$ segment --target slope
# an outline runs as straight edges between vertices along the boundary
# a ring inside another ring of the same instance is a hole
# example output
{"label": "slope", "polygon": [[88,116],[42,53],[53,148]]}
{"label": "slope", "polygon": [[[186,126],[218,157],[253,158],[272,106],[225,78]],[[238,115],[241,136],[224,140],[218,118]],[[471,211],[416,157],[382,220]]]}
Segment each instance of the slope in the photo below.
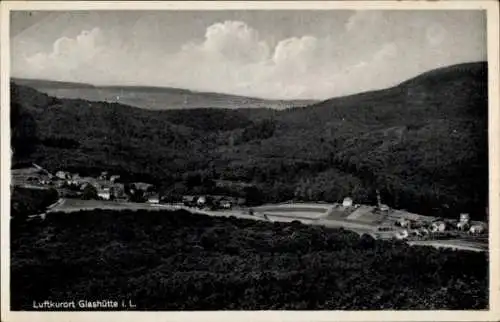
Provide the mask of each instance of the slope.
{"label": "slope", "polygon": [[11,81],[18,85],[28,86],[46,94],[60,98],[81,99],[92,101],[100,101],[113,102],[147,109],[158,110],[204,108],[262,108],[285,109],[291,107],[307,105],[316,102],[313,100],[270,100],[217,93],[199,92],[183,89],[140,86],[96,86],[87,84],[63,82],[33,79],[25,79],[13,78]]}

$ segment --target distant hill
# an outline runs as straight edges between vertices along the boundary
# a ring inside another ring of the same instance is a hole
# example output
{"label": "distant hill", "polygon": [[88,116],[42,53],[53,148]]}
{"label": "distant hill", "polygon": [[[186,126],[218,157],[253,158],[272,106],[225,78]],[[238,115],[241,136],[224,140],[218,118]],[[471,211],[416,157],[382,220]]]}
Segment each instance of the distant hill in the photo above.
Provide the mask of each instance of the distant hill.
{"label": "distant hill", "polygon": [[308,106],[279,110],[262,108],[254,109],[204,109],[152,111],[114,103],[54,98],[27,87],[13,84],[11,123],[13,127],[14,163],[35,162],[49,169],[65,168],[81,172],[97,172],[103,169],[150,179],[162,187],[165,194],[213,192],[215,181],[252,184],[241,192],[219,186],[217,193],[245,194],[248,199],[270,202],[282,201],[291,199],[337,201],[348,195],[360,203],[375,203],[375,189],[380,191],[385,204],[425,215],[457,216],[461,212],[470,212],[473,217],[484,219],[488,193],[488,132],[487,63],[471,63],[452,66],[425,73],[392,88],[331,99]]}
{"label": "distant hill", "polygon": [[46,94],[60,98],[81,99],[92,101],[98,101],[115,102],[127,105],[148,109],[157,110],[203,108],[263,108],[284,109],[292,107],[308,105],[317,102],[313,100],[270,100],[217,93],[201,92],[192,91],[184,89],[140,86],[97,86],[86,84],[33,79],[27,79],[13,78],[12,82],[16,84],[30,87]]}

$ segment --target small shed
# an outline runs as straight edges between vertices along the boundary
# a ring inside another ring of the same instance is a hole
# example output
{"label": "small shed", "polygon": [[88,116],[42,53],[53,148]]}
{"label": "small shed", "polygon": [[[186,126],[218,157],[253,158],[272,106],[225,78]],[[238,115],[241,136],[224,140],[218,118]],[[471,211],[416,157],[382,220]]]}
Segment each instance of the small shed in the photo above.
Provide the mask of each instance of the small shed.
{"label": "small shed", "polygon": [[390,210],[390,207],[388,205],[382,204],[379,206],[379,210],[383,212],[386,212]]}

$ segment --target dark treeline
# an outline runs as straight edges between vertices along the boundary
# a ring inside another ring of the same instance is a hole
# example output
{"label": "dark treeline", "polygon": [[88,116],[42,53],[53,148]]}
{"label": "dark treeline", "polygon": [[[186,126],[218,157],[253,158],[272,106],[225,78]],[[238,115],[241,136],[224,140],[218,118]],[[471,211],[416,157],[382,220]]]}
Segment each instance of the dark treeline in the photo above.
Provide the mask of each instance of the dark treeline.
{"label": "dark treeline", "polygon": [[[138,181],[149,181],[171,195],[183,193],[213,193],[214,186],[236,196],[250,193],[255,202],[274,202],[292,199],[307,200],[339,201],[350,195],[357,203],[375,203],[376,189],[381,192],[383,202],[391,206],[422,214],[455,217],[462,212],[470,212],[473,219],[485,219],[488,192],[487,67],[485,63],[459,65],[433,71],[390,89],[328,100],[308,107],[277,111],[261,109],[249,110],[200,109],[185,111],[148,111],[112,103],[98,103],[81,100],[55,99],[26,87],[13,85],[11,118],[13,129],[14,165],[36,162],[52,171],[64,169],[87,174],[97,174],[105,170],[118,173]],[[248,191],[215,185],[221,180],[254,186]]]}
{"label": "dark treeline", "polygon": [[232,218],[217,218],[192,214],[183,211],[169,212],[124,211],[120,212],[97,210],[70,214],[50,213],[44,222],[13,222],[11,229],[11,301],[13,310],[31,310],[33,301],[79,299],[119,299],[132,300],[140,310],[235,310],[288,309],[293,310],[316,309],[320,310],[395,309],[486,309],[488,305],[488,266],[487,255],[482,253],[439,250],[429,247],[413,247],[398,242],[380,241],[343,230],[303,225],[298,222],[286,223],[273,223]]}
{"label": "dark treeline", "polygon": [[53,189],[44,190],[23,188],[19,187],[15,187],[11,189],[11,217],[15,220],[23,221],[27,216],[36,215],[45,210],[50,205],[57,201],[59,196],[57,191]]}

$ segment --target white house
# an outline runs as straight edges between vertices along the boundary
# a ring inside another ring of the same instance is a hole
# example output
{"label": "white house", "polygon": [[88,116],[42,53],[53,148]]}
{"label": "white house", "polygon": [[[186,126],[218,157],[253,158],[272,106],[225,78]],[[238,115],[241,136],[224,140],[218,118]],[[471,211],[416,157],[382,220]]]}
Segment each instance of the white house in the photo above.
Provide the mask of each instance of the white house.
{"label": "white house", "polygon": [[485,229],[484,225],[472,225],[469,230],[470,233],[473,234],[479,234],[484,233],[486,229]]}
{"label": "white house", "polygon": [[395,236],[396,238],[401,240],[405,239],[409,237],[409,234],[407,230],[402,230],[404,231],[400,231],[395,234]]}
{"label": "white house", "polygon": [[111,192],[109,188],[104,188],[99,190],[98,191],[98,197],[101,198],[105,200],[110,200],[111,196]]}
{"label": "white house", "polygon": [[347,197],[343,199],[342,206],[345,207],[351,207],[353,204],[353,199],[349,197]]}
{"label": "white house", "polygon": [[224,201],[221,201],[220,206],[224,209],[230,209],[232,206],[231,202],[226,200],[222,200]]}
{"label": "white house", "polygon": [[197,200],[197,205],[200,206],[200,207],[205,205],[206,203],[206,197],[204,196],[200,196]]}
{"label": "white house", "polygon": [[467,223],[471,222],[470,221],[470,217],[469,214],[465,213],[461,213],[460,216],[460,222]]}
{"label": "white house", "polygon": [[441,221],[437,221],[439,222],[433,222],[430,228],[432,232],[442,232],[446,230],[446,224],[443,222]]}
{"label": "white house", "polygon": [[153,204],[159,204],[160,200],[159,196],[157,195],[153,195],[148,198],[147,202]]}
{"label": "white house", "polygon": [[68,178],[69,177],[67,172],[61,171],[57,171],[56,173],[56,177],[60,179],[64,179],[63,180]]}

